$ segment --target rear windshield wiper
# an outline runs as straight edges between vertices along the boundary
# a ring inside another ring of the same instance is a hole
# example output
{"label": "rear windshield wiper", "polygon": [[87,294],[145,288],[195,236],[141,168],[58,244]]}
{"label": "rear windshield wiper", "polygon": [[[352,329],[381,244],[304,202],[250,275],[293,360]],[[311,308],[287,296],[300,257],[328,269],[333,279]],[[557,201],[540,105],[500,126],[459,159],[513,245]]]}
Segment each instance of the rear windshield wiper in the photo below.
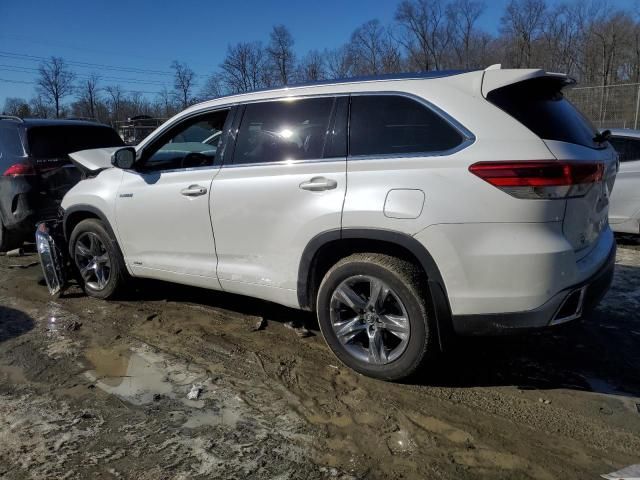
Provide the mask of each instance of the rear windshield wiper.
{"label": "rear windshield wiper", "polygon": [[603,143],[609,140],[611,136],[611,131],[608,129],[598,133],[593,137],[593,141],[596,143]]}

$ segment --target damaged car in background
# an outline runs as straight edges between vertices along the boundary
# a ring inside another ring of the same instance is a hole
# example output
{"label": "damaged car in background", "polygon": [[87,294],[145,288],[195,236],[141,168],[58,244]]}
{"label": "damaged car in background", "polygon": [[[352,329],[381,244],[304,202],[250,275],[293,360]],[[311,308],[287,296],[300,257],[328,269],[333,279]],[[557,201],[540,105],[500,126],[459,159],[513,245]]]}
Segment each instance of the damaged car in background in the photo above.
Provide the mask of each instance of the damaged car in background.
{"label": "damaged car in background", "polygon": [[137,146],[72,153],[71,158],[86,171],[86,177],[62,198],[63,215],[57,222],[38,227],[38,247],[53,293],[64,286],[64,256],[89,296],[110,299],[122,291],[129,276],[151,278],[256,297],[290,307],[316,311],[321,332],[335,355],[346,365],[363,374],[387,380],[403,379],[425,365],[442,347],[445,334],[482,335],[532,331],[581,318],[600,301],[612,282],[616,245],[607,220],[609,198],[617,172],[617,153],[562,93],[574,83],[568,76],[535,69],[509,70],[497,66],[469,72],[441,72],[293,86],[220,98],[191,107],[171,119]]}
{"label": "damaged car in background", "polygon": [[103,147],[117,147],[125,145],[115,131],[108,126],[86,121],[67,120],[30,119],[8,116],[0,116],[0,253],[18,247],[26,240],[32,241],[34,225],[41,220],[56,217],[60,203],[65,193],[82,178],[81,172],[71,163],[68,154],[75,151]]}

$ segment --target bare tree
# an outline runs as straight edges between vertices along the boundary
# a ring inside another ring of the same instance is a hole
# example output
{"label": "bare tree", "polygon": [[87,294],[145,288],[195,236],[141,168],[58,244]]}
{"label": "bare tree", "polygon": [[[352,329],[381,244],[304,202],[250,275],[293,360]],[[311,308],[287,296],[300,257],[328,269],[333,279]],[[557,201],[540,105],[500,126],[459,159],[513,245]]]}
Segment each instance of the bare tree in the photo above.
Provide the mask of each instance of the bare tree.
{"label": "bare tree", "polygon": [[96,73],[92,73],[88,78],[80,82],[77,87],[77,91],[80,102],[86,105],[87,112],[90,118],[97,119],[97,104],[99,100],[99,95],[100,87],[98,86],[100,78]]}
{"label": "bare tree", "polygon": [[353,57],[356,73],[360,75],[375,75],[383,72],[382,61],[384,46],[384,30],[377,19],[366,22],[359,27],[352,33],[349,47]]}
{"label": "bare tree", "polygon": [[72,93],[74,88],[73,83],[75,76],[61,57],[52,57],[48,61],[41,63],[38,70],[39,74],[38,78],[36,82],[38,91],[42,98],[54,106],[56,119],[60,117],[62,99]]}
{"label": "bare tree", "polygon": [[447,18],[447,11],[441,0],[403,0],[396,10],[395,18],[403,32],[402,42],[408,54],[410,67],[416,70],[427,71],[433,69],[439,69],[443,67],[445,62],[445,57],[448,51],[452,36],[451,25]]}
{"label": "bare tree", "polygon": [[324,79],[326,74],[325,65],[325,61],[322,54],[316,50],[310,50],[301,60],[298,69],[297,77],[299,81],[306,82],[318,81]]}
{"label": "bare tree", "polygon": [[251,43],[239,43],[228,47],[226,56],[221,65],[221,82],[229,93],[238,93],[245,92],[268,86],[270,81],[266,74],[267,64],[264,50],[260,42],[253,42]]}
{"label": "bare tree", "polygon": [[175,101],[175,96],[165,87],[163,87],[156,96],[156,104],[158,107],[158,114],[163,117],[168,118],[172,116],[177,112],[178,108]]}
{"label": "bare tree", "polygon": [[270,34],[270,41],[267,47],[267,52],[271,63],[276,73],[278,83],[282,85],[288,85],[295,68],[295,55],[293,50],[294,40],[290,32],[284,25],[275,25]]}
{"label": "bare tree", "polygon": [[171,66],[174,71],[174,89],[176,92],[176,96],[180,99],[183,109],[188,107],[192,102],[193,90],[195,86],[195,80],[196,76],[195,72],[184,63],[174,61]]}
{"label": "bare tree", "polygon": [[37,94],[29,102],[32,115],[38,118],[48,118],[53,115],[52,109],[42,97],[41,95]]}
{"label": "bare tree", "polygon": [[210,99],[219,97],[224,95],[225,91],[223,85],[223,80],[220,74],[217,72],[208,77],[200,93],[200,97],[204,99]]}
{"label": "bare tree", "polygon": [[486,4],[482,1],[470,0],[455,0],[447,5],[447,12],[452,38],[453,47],[456,53],[456,66],[468,69],[478,65],[479,57],[479,51],[484,43],[486,36],[476,31],[476,24],[486,8]]}
{"label": "bare tree", "polygon": [[111,86],[107,86],[104,90],[108,95],[108,102],[111,112],[112,121],[117,121],[122,119],[121,116],[122,107],[124,100],[124,92],[119,85],[115,85]]}
{"label": "bare tree", "polygon": [[354,75],[354,63],[352,51],[347,46],[343,46],[332,50],[325,50],[324,54],[325,62],[327,69],[327,76],[334,79],[338,78],[341,79],[350,77]]}
{"label": "bare tree", "polygon": [[533,58],[534,44],[541,36],[544,28],[547,8],[545,0],[510,0],[501,19],[501,31],[510,41],[508,51],[510,58],[510,64],[516,68],[531,67],[534,63]]}
{"label": "bare tree", "polygon": [[31,109],[28,102],[24,98],[10,97],[6,97],[3,109],[3,114],[8,115],[17,116],[21,118],[30,117],[31,115]]}

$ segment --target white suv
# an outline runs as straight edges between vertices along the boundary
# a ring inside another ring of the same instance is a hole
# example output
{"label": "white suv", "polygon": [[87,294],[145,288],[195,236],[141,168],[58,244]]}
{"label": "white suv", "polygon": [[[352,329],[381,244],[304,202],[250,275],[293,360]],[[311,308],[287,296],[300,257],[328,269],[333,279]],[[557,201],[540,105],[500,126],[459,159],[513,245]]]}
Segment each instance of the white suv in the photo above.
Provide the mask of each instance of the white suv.
{"label": "white suv", "polygon": [[617,170],[616,153],[560,92],[572,81],[565,76],[537,70],[504,70],[492,67],[480,72],[440,72],[413,76],[347,81],[276,89],[220,98],[190,107],[160,127],[136,148],[93,150],[71,155],[90,174],[63,198],[64,230],[71,260],[81,274],[87,294],[105,299],[115,295],[129,276],[152,278],[257,297],[291,307],[316,311],[324,338],[341,361],[361,373],[384,379],[399,379],[410,374],[442,346],[443,333],[490,334],[544,327],[575,319],[597,303],[611,282],[615,252],[614,238],[607,222],[608,198]]}

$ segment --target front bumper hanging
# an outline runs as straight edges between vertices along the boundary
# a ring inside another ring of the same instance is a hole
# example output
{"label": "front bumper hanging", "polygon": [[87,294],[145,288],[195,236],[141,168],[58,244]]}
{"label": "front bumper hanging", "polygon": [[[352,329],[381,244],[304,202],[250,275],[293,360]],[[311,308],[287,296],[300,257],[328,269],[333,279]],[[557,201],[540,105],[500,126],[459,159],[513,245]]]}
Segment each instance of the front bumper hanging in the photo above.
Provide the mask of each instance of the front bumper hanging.
{"label": "front bumper hanging", "polygon": [[66,258],[63,251],[58,246],[56,239],[60,242],[60,245],[64,244],[64,238],[60,233],[60,222],[56,221],[38,222],[35,237],[37,250],[45,279],[49,291],[52,296],[59,296],[66,286],[67,277]]}

